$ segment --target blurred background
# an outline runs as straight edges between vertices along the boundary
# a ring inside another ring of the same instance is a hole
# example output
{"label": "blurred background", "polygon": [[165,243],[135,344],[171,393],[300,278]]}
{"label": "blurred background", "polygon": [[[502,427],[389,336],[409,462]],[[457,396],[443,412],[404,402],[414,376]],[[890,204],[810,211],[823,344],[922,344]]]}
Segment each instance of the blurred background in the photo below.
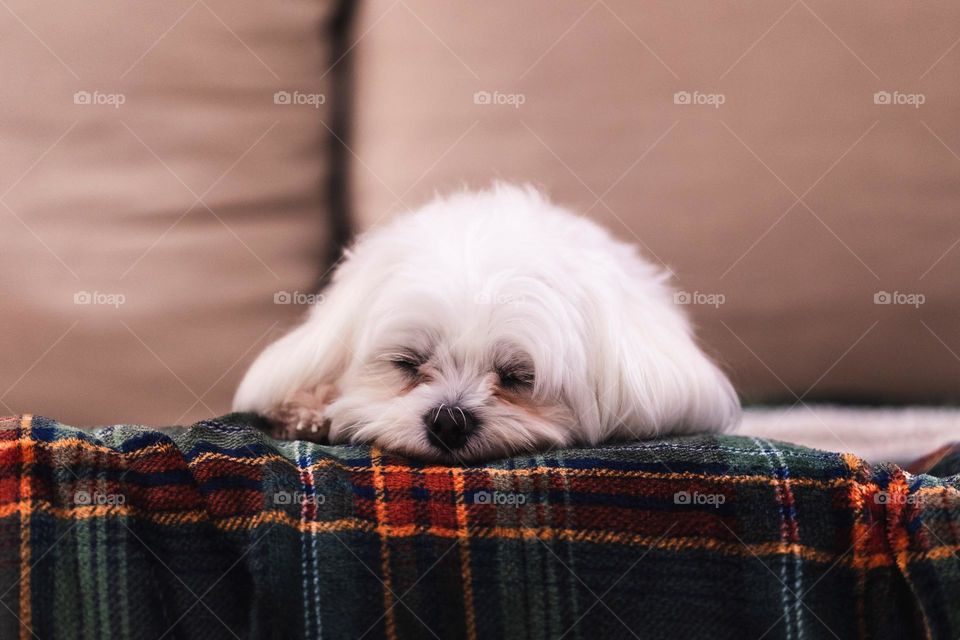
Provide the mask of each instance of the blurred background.
{"label": "blurred background", "polygon": [[433,0],[316,1],[182,0],[143,6],[112,0],[92,0],[55,11],[21,0],[0,1],[0,257],[0,355],[0,413],[37,412],[74,425],[184,423],[226,412],[239,377],[258,352],[297,321],[352,235],[417,205],[434,193],[501,179],[534,183],[559,201],[593,218],[674,272],[678,304],[687,306],[707,350],[723,363],[747,404],[767,406],[748,414],[745,430],[847,451],[887,443],[876,455],[903,456],[959,433],[960,354],[960,4],[946,2],[785,0],[781,2],[526,2],[446,3]]}

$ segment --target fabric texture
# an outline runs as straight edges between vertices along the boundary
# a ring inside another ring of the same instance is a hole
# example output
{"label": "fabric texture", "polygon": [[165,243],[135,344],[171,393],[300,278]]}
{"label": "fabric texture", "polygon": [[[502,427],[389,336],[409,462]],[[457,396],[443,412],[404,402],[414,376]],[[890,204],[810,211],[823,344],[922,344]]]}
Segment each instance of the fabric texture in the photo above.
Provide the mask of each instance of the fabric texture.
{"label": "fabric texture", "polygon": [[87,433],[38,416],[0,420],[0,632],[2,638],[597,638],[955,638],[960,632],[960,477],[915,476],[889,464],[870,467],[852,455],[824,452],[772,441],[733,436],[696,436],[559,451],[466,467],[431,466],[391,456],[374,448],[273,441],[262,434],[255,416],[236,414],[162,431],[115,425]]}
{"label": "fabric texture", "polygon": [[[871,403],[960,401],[960,380],[953,352],[960,353],[960,305],[955,278],[960,269],[960,182],[957,178],[960,48],[956,44],[960,2],[933,0],[920,11],[911,3],[837,2],[689,2],[548,0],[460,5],[438,0],[367,0],[358,21],[355,168],[356,212],[364,225],[378,224],[424,201],[436,191],[485,186],[493,179],[532,182],[669,267],[702,339],[732,371],[737,389],[750,401],[793,403],[797,399]],[[923,96],[923,105],[894,104],[890,94]]]}
{"label": "fabric texture", "polygon": [[23,0],[9,0],[0,13],[0,63],[6,99],[0,100],[0,234],[4,269],[0,270],[0,296],[17,310],[0,315],[0,413],[41,412],[81,426],[134,421],[152,425],[185,424],[230,410],[230,399],[247,365],[263,347],[298,320],[335,244],[329,200],[338,103],[333,26],[344,3],[334,0],[264,3],[253,0],[183,0],[135,6],[121,0],[94,0],[52,11]]}

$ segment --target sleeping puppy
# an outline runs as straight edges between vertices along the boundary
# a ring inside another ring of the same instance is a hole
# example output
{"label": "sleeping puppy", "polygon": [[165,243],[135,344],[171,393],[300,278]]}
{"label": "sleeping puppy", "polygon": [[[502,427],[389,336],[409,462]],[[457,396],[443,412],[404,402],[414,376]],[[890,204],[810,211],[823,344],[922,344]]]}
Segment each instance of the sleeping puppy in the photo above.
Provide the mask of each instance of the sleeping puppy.
{"label": "sleeping puppy", "polygon": [[458,193],[436,199],[417,211],[366,233],[345,256],[321,302],[314,305],[304,323],[266,349],[248,371],[235,396],[234,410],[258,412],[277,424],[284,437],[328,440],[334,443],[371,443],[402,454],[445,462],[479,460],[582,443],[592,445],[609,440],[727,429],[740,419],[739,399],[725,376],[697,346],[685,316],[676,305],[665,274],[595,224],[553,204],[535,189],[499,184],[486,191]]}

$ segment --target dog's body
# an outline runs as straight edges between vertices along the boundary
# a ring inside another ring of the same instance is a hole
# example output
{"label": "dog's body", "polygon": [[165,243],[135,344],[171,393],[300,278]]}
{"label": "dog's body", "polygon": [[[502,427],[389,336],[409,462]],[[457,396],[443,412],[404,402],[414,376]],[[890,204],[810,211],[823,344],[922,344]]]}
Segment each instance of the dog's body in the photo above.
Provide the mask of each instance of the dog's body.
{"label": "dog's body", "polygon": [[235,410],[257,411],[305,436],[329,437],[332,442],[369,442],[410,455],[445,460],[472,460],[543,448],[679,432],[723,430],[737,422],[740,410],[736,395],[723,373],[700,351],[666,281],[667,276],[595,224],[553,205],[533,189],[499,185],[489,190],[438,198],[417,212],[363,235],[336,272],[322,302],[315,305],[303,324],[265,350],[250,369],[235,395]]}

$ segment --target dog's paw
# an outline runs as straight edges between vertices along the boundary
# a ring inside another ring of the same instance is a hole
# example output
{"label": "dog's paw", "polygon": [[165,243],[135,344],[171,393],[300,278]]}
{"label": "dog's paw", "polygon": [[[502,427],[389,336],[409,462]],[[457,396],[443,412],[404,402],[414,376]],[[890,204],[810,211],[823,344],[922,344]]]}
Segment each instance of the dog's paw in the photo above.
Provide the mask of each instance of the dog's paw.
{"label": "dog's paw", "polygon": [[283,440],[306,440],[316,442],[326,442],[330,424],[324,413],[334,391],[330,385],[321,385],[314,388],[298,390],[287,397],[282,404],[267,413],[267,418],[275,425],[271,437]]}

